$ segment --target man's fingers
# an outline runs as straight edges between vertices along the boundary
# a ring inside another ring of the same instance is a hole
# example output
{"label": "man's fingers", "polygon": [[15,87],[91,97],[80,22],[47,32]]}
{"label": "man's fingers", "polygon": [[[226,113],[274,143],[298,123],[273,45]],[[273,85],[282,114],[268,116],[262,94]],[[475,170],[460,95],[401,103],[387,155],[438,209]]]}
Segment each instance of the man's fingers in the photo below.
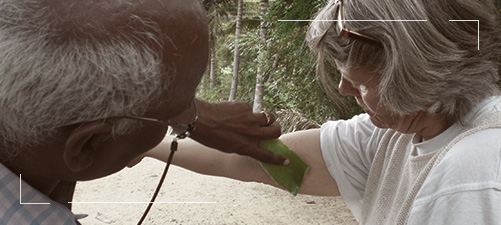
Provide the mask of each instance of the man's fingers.
{"label": "man's fingers", "polygon": [[274,123],[268,126],[259,128],[259,134],[258,132],[259,137],[264,137],[268,139],[270,139],[279,138],[281,135],[281,128],[280,124],[276,123]]}
{"label": "man's fingers", "polygon": [[276,116],[272,113],[267,111],[263,111],[259,113],[254,113],[254,117],[255,116],[257,120],[259,125],[263,127],[268,126],[276,122]]}
{"label": "man's fingers", "polygon": [[270,164],[281,165],[288,165],[289,161],[290,160],[281,155],[272,152],[266,149],[260,148],[257,150],[252,152],[252,154],[249,154],[249,156],[261,162]]}

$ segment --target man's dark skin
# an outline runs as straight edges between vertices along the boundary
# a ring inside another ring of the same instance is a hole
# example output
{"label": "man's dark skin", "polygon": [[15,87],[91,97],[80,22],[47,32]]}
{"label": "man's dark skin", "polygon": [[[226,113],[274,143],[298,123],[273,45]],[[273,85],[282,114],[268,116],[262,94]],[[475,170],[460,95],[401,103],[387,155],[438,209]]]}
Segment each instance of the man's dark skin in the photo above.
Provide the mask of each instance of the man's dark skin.
{"label": "man's dark skin", "polygon": [[[137,27],[162,34],[164,40],[160,43],[145,39],[140,41],[159,49],[164,65],[173,65],[176,69],[176,76],[172,81],[162,80],[158,82],[172,82],[161,99],[153,104],[143,117],[190,123],[193,115],[192,101],[197,86],[205,70],[208,57],[208,27],[204,11],[197,0],[147,0],[143,1],[123,0],[72,1],[54,0],[43,0],[39,3],[55,11],[53,19],[64,21],[65,26],[57,28],[61,35],[53,37],[55,45],[70,40],[103,39],[109,34],[118,35],[130,31],[129,27]],[[23,180],[54,200],[66,205],[71,201],[76,181],[96,179],[112,174],[122,169],[134,159],[155,146],[163,139],[167,128],[146,122],[140,129],[128,134],[109,139],[113,125],[105,121],[90,121],[64,127],[58,136],[48,138],[41,144],[25,149],[20,149],[19,154],[9,160],[2,156],[2,162],[16,174],[22,174]],[[199,110],[199,119],[191,137],[203,144],[225,152],[247,155],[267,163],[284,164],[285,158],[258,147],[259,140],[280,137],[280,127],[276,124],[269,125],[266,116],[252,113],[249,106],[243,103],[229,102],[214,104],[196,100]],[[134,17],[150,18],[159,25],[150,27],[133,20]]]}

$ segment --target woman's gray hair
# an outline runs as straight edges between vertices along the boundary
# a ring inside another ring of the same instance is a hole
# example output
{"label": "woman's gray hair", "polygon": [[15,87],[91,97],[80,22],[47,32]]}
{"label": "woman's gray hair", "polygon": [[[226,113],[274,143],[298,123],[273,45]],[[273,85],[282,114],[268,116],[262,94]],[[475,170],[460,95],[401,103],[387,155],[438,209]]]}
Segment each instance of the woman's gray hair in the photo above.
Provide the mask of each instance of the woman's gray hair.
{"label": "woman's gray hair", "polygon": [[[498,14],[492,0],[444,0],[436,1],[414,0],[343,0],[345,20],[365,20],[363,21],[346,21],[346,28],[371,36],[380,41],[380,45],[349,38],[339,38],[337,28],[329,29],[335,18],[339,5],[337,1],[331,0],[318,14],[308,30],[307,41],[317,57],[317,67],[321,82],[331,96],[335,91],[332,75],[327,73],[327,65],[336,65],[340,68],[365,68],[380,74],[379,96],[383,104],[396,114],[403,115],[418,111],[442,114],[451,121],[463,121],[466,114],[482,99],[499,91],[496,83],[499,79],[499,64],[501,52],[501,26]],[[452,20],[480,20],[479,34],[476,21],[449,21]],[[407,20],[405,21],[387,21],[389,20]]]}
{"label": "woman's gray hair", "polygon": [[[17,149],[38,144],[58,131],[61,126],[122,115],[142,115],[167,87],[167,79],[172,79],[173,73],[167,77],[159,50],[162,40],[154,22],[134,16],[128,16],[127,26],[120,27],[112,31],[99,27],[83,27],[76,23],[70,23],[49,7],[41,6],[40,1],[26,0],[0,0],[0,133],[2,154],[10,156],[17,154]],[[113,135],[124,134],[136,128],[137,122],[124,120],[114,122]]]}

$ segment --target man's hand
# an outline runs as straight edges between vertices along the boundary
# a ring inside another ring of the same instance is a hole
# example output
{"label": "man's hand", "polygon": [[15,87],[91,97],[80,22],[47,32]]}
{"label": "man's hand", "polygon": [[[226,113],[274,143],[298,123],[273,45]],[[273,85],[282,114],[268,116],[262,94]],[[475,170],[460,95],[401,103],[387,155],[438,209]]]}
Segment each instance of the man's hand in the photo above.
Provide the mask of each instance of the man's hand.
{"label": "man's hand", "polygon": [[288,162],[285,157],[274,153],[259,146],[259,141],[277,138],[281,135],[280,125],[275,122],[275,116],[270,113],[253,113],[250,105],[243,102],[230,102],[210,103],[196,99],[199,112],[199,118],[195,125],[195,129],[190,137],[196,141],[206,146],[228,153],[234,153],[249,156],[261,162],[282,165]]}

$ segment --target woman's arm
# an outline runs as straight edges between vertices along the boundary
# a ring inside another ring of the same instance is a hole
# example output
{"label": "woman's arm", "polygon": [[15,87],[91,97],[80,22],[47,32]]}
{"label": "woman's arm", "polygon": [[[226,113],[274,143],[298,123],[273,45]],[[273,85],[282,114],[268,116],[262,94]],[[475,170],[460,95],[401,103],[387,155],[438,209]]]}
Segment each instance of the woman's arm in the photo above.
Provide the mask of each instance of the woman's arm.
{"label": "woman's arm", "polygon": [[[249,157],[233,154],[229,154],[206,147],[190,139],[179,141],[178,150],[175,155],[172,162],[176,165],[198,173],[209,175],[220,176],[245,181],[252,181],[261,182],[276,186],[256,160]],[[302,158],[309,166],[310,168],[304,179],[301,187],[299,193],[306,194],[328,196],[337,196],[339,193],[335,180],[331,177],[324,162],[320,148],[320,129],[301,131],[284,135],[280,139]],[[152,157],[160,160],[166,162],[169,154],[170,148],[171,138],[167,137],[163,142],[146,154],[146,156]]]}

